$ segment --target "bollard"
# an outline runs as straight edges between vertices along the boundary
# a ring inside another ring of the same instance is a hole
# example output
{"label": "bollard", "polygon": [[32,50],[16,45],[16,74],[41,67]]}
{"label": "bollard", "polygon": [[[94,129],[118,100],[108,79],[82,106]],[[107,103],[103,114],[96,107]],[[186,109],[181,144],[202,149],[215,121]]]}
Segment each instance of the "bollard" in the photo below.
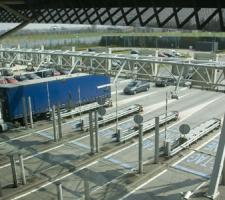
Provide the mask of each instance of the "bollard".
{"label": "bollard", "polygon": [[87,179],[88,175],[88,171],[86,170],[84,170],[84,188],[85,200],[90,200],[90,194],[89,183]]}
{"label": "bollard", "polygon": [[90,140],[90,144],[91,154],[94,154],[94,142],[93,127],[93,122],[92,115],[92,111],[90,111],[89,114],[89,126]]}
{"label": "bollard", "polygon": [[168,158],[171,154],[171,143],[169,141],[165,141],[165,153],[167,157],[168,155]]}
{"label": "bollard", "polygon": [[28,130],[28,125],[27,116],[27,112],[26,101],[25,97],[22,98],[23,110],[23,117],[26,130],[27,128]]}
{"label": "bollard", "polygon": [[121,131],[122,130],[118,129],[116,135],[117,142],[120,142],[121,138]]}
{"label": "bollard", "polygon": [[139,174],[142,174],[143,172],[143,124],[139,124]]}
{"label": "bollard", "polygon": [[28,100],[28,108],[30,123],[30,125],[33,130],[34,127],[33,118],[32,111],[32,107],[31,98],[29,95]]}
{"label": "bollard", "polygon": [[58,136],[60,141],[62,138],[62,130],[61,121],[61,117],[60,108],[58,104],[57,107],[57,111],[58,125]]}
{"label": "bollard", "polygon": [[17,175],[16,171],[16,167],[15,163],[14,154],[10,154],[12,155],[9,155],[11,166],[13,181],[13,183],[15,188],[18,187]]}
{"label": "bollard", "polygon": [[96,149],[96,153],[100,152],[99,151],[99,147],[98,132],[98,113],[96,109],[95,111],[95,137]]}
{"label": "bollard", "polygon": [[24,166],[23,155],[21,154],[19,154],[19,161],[21,173],[21,178],[23,186],[24,185],[26,185],[26,178]]}
{"label": "bollard", "polygon": [[155,117],[155,150],[154,163],[157,164],[158,164],[159,156],[159,117]]}
{"label": "bollard", "polygon": [[58,141],[58,137],[56,127],[55,111],[55,105],[53,105],[52,110],[52,114],[53,128],[54,142],[57,142]]}
{"label": "bollard", "polygon": [[57,187],[57,196],[58,200],[63,200],[63,195],[62,188],[62,184],[59,182],[56,183]]}

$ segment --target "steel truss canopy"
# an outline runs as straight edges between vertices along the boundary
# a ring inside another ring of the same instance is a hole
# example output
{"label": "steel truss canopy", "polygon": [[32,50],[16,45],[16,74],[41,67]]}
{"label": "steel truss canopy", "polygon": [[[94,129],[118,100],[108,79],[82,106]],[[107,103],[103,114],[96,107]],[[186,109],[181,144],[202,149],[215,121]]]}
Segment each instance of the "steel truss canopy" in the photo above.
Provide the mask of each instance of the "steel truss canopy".
{"label": "steel truss canopy", "polygon": [[160,57],[144,56],[133,54],[134,55],[118,54],[99,53],[91,52],[73,51],[65,50],[67,51],[57,50],[40,50],[28,49],[0,48],[0,52],[4,53],[23,54],[33,54],[49,56],[63,56],[79,58],[95,59],[118,60],[123,61],[144,62],[156,64],[165,64],[183,66],[200,67],[204,68],[221,69],[225,70],[225,62],[210,61],[202,60],[198,60],[187,58],[189,59],[183,58],[176,58]]}
{"label": "steel truss canopy", "polygon": [[[106,74],[115,77],[115,81],[119,77],[145,79],[152,81],[155,81],[159,78],[172,79],[176,81],[177,85],[176,90],[179,85],[181,80],[188,81],[197,87],[215,90],[221,90],[225,91],[225,55],[220,55],[222,60],[216,58],[216,61],[198,60],[190,58],[170,58],[154,56],[129,55],[119,54],[99,53],[91,52],[52,50],[28,49],[12,49],[0,47],[0,61],[4,63],[10,63],[11,68],[15,63],[33,63],[34,70],[37,71],[43,66],[52,67],[54,68],[61,67],[68,69],[70,74],[71,73],[83,71],[89,73]],[[166,77],[164,72],[167,72]]]}
{"label": "steel truss canopy", "polygon": [[0,2],[0,22],[14,22],[23,23],[32,21],[38,23],[60,23],[83,24],[119,25],[134,26],[139,26],[162,27],[171,28],[194,29],[218,31],[225,31],[224,19],[225,21],[225,1],[223,0],[208,1],[200,0],[141,0],[23,0],[4,0]]}

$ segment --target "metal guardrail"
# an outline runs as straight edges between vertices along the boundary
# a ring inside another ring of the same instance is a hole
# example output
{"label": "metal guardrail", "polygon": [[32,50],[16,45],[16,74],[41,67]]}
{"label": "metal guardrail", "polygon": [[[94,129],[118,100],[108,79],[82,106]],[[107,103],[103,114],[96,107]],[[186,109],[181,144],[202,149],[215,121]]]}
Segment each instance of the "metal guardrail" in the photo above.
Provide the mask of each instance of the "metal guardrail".
{"label": "metal guardrail", "polygon": [[[130,139],[138,135],[139,133],[138,128],[136,127],[132,127],[132,128],[121,131],[122,130],[118,130],[118,134],[117,132],[113,137],[116,137],[118,142],[125,142],[125,141]],[[166,114],[163,114],[159,116],[159,124],[161,125],[165,123],[173,120],[177,120],[179,116],[179,113],[176,111],[172,111],[167,113],[167,117],[166,119]],[[154,118],[149,120],[143,123],[143,132],[146,132],[154,128],[155,128],[155,120]]]}
{"label": "metal guardrail", "polygon": [[[93,102],[95,103],[92,103],[76,107],[75,109],[69,111],[65,110],[61,110],[61,117],[64,118],[74,115],[79,115],[77,114],[88,112],[88,111],[96,109],[100,107],[101,105],[100,106],[97,102]],[[108,106],[112,105],[112,101],[110,100],[109,100],[105,102],[104,106]],[[52,121],[52,116],[51,119]],[[57,120],[57,117],[56,118]]]}
{"label": "metal guardrail", "polygon": [[[133,105],[123,108],[118,111],[117,115],[116,116],[116,112],[110,113],[98,118],[98,125],[100,125],[108,123],[113,121],[117,119],[117,118],[119,119],[135,113],[143,111],[143,109],[142,105],[136,104],[134,105]],[[78,126],[82,129],[80,130],[87,131],[89,128],[89,122],[88,120],[84,121],[85,120],[81,120],[81,124],[78,124]]]}
{"label": "metal guardrail", "polygon": [[[180,151],[186,148],[199,139],[212,131],[219,128],[221,124],[221,120],[216,118],[213,118],[213,119],[205,121],[198,126],[192,129],[191,130],[190,132],[182,137],[181,137],[176,140],[172,142],[174,143],[168,146],[171,146],[171,149],[167,149],[166,152],[167,156],[172,156],[176,154]],[[179,145],[180,141],[185,141],[185,142]],[[179,146],[176,145],[178,144]]]}

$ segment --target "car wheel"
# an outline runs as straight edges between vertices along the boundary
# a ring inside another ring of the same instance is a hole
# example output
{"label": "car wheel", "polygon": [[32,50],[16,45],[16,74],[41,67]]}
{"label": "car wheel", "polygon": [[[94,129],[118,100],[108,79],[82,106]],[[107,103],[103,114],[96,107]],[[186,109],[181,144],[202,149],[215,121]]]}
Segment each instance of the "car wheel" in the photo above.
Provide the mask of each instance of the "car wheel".
{"label": "car wheel", "polygon": [[135,91],[133,92],[134,96],[137,92]]}

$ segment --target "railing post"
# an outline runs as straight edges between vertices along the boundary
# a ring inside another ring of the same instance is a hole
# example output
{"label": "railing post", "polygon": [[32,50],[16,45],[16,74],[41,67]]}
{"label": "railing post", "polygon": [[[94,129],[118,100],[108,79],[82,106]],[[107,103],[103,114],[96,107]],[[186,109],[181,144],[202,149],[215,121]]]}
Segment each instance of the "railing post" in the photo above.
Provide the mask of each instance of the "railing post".
{"label": "railing post", "polygon": [[155,150],[154,163],[157,164],[158,164],[159,156],[159,117],[155,117]]}
{"label": "railing post", "polygon": [[90,140],[90,144],[91,154],[94,154],[94,141],[93,128],[93,124],[92,111],[89,111],[89,126]]}
{"label": "railing post", "polygon": [[53,105],[52,108],[52,114],[53,128],[54,142],[57,142],[58,140],[58,138],[56,126],[56,122],[55,109],[55,105]]}
{"label": "railing post", "polygon": [[96,147],[96,153],[100,152],[99,151],[99,144],[98,129],[98,112],[96,108],[95,113],[95,141],[96,145],[95,143]]}
{"label": "railing post", "polygon": [[143,172],[143,124],[139,124],[139,173],[142,174]]}
{"label": "railing post", "polygon": [[25,185],[26,185],[26,177],[25,173],[24,164],[23,155],[21,154],[19,154],[19,161],[21,173],[22,184]]}
{"label": "railing post", "polygon": [[57,111],[58,125],[58,132],[59,140],[63,139],[62,138],[62,124],[61,126],[62,123],[60,110],[60,106],[58,104],[57,107]]}

